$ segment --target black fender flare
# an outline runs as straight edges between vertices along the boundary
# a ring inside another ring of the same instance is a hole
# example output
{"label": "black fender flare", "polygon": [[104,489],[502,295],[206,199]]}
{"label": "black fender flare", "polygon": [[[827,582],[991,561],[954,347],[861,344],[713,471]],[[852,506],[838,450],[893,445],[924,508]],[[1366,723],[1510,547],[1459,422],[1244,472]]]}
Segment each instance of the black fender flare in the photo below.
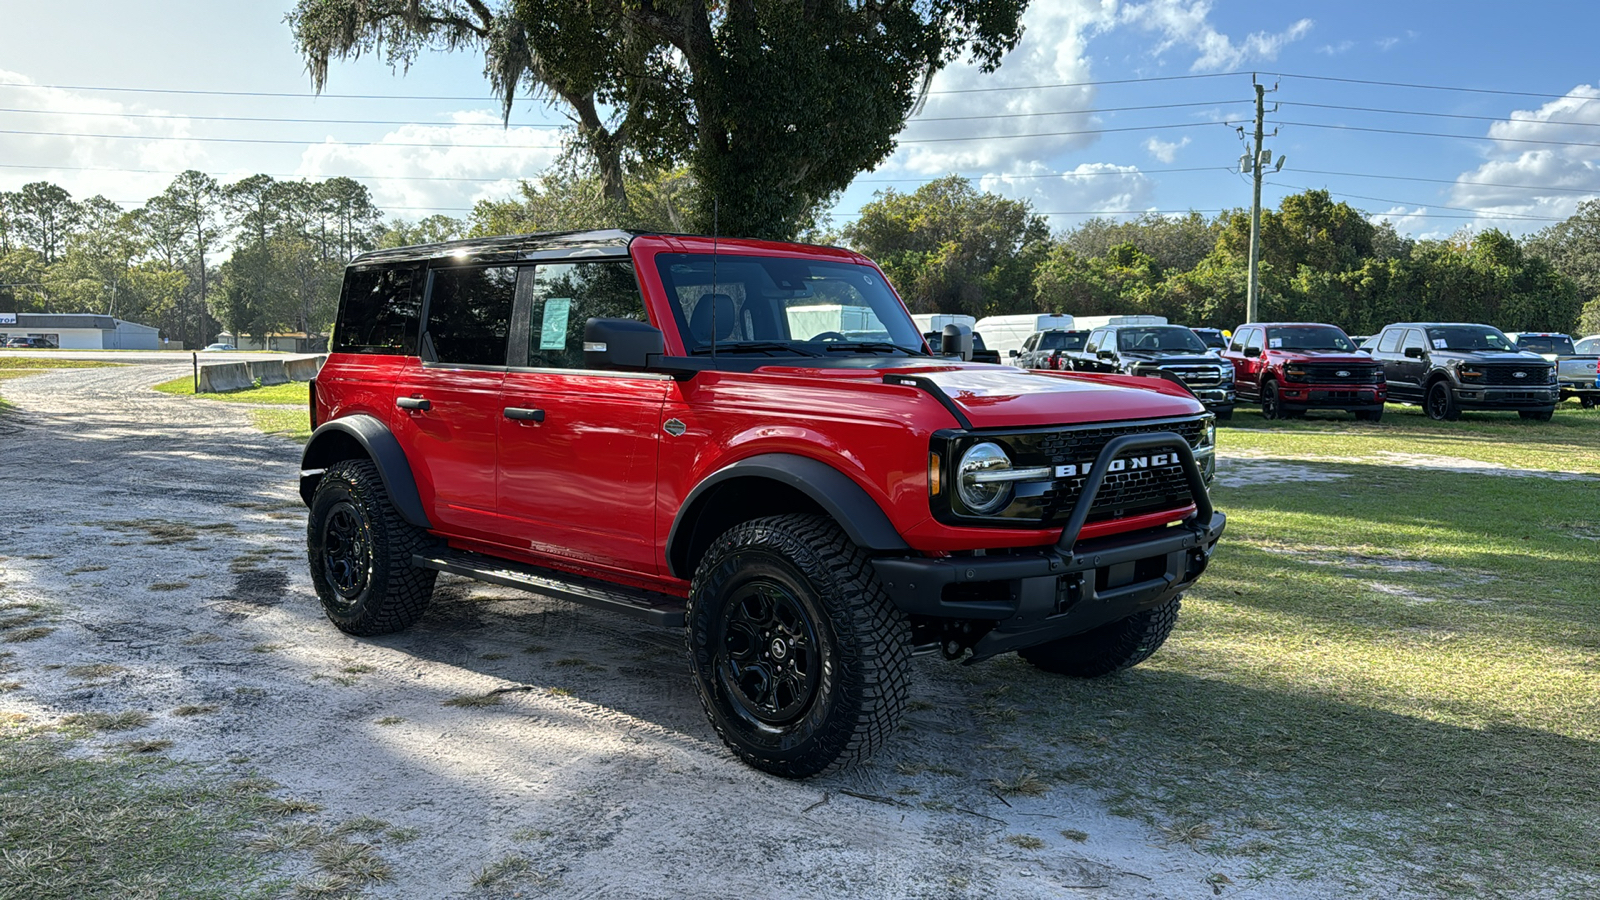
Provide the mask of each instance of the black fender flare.
{"label": "black fender flare", "polygon": [[666,552],[669,571],[677,577],[687,579],[694,573],[684,570],[683,559],[693,538],[694,526],[707,497],[720,485],[737,478],[759,478],[773,481],[799,491],[823,509],[857,545],[872,553],[910,552],[910,548],[874,499],[850,477],[826,463],[807,457],[785,453],[769,453],[748,457],[719,469],[701,481],[686,497],[675,517],[667,539]]}
{"label": "black fender flare", "polygon": [[323,472],[332,463],[352,457],[347,450],[352,439],[376,466],[391,502],[403,519],[414,526],[426,529],[433,528],[424,511],[409,463],[397,439],[382,421],[370,415],[351,415],[329,421],[318,427],[307,443],[302,459],[300,477],[300,494],[308,507]]}

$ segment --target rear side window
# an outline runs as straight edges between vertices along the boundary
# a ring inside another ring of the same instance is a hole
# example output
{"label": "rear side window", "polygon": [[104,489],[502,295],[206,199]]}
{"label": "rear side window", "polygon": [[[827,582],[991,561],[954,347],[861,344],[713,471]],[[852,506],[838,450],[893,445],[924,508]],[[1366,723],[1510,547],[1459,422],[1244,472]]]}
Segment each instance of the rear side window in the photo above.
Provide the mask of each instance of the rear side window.
{"label": "rear side window", "polygon": [[413,265],[379,267],[355,267],[347,268],[332,351],[338,353],[416,355],[421,296],[415,288],[416,275],[420,267]]}
{"label": "rear side window", "polygon": [[527,356],[525,365],[536,368],[584,369],[583,332],[588,318],[620,318],[648,321],[632,263],[608,262],[541,264],[536,267],[529,299]]}
{"label": "rear side window", "polygon": [[426,333],[432,352],[431,361],[469,365],[506,366],[517,273],[515,266],[434,269],[431,274]]}

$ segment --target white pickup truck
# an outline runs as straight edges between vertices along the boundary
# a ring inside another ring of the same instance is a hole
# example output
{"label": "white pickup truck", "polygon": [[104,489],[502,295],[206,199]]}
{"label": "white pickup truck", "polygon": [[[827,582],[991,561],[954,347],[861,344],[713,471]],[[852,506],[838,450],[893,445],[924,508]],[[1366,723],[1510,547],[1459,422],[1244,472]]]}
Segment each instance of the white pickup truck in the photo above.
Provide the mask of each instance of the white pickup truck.
{"label": "white pickup truck", "polygon": [[1578,397],[1583,408],[1593,408],[1600,400],[1600,383],[1597,379],[1597,366],[1600,362],[1600,356],[1579,354],[1569,336],[1561,333],[1514,333],[1507,333],[1519,350],[1536,353],[1556,363],[1561,400]]}

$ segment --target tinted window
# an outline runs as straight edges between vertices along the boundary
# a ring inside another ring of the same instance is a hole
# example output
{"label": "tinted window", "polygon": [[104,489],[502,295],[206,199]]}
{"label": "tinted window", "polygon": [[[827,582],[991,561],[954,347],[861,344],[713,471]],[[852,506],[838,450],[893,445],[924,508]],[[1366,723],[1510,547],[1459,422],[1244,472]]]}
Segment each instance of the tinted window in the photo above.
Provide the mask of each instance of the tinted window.
{"label": "tinted window", "polygon": [[1292,350],[1318,350],[1354,352],[1355,348],[1352,342],[1337,327],[1321,325],[1271,327],[1267,332],[1268,346],[1273,349]]}
{"label": "tinted window", "polygon": [[1383,333],[1378,345],[1378,352],[1391,353],[1397,352],[1399,343],[1403,330],[1401,329],[1390,329]]}
{"label": "tinted window", "polygon": [[1564,335],[1546,336],[1528,336],[1519,336],[1516,343],[1518,349],[1539,354],[1565,355],[1575,355],[1576,351],[1570,338]]}
{"label": "tinted window", "polygon": [[428,333],[435,361],[472,365],[505,366],[517,272],[516,267],[514,266],[433,269],[428,303]]}
{"label": "tinted window", "polygon": [[415,355],[421,296],[414,288],[415,276],[420,267],[408,265],[383,267],[353,267],[346,270],[338,318],[334,332],[332,352]]}
{"label": "tinted window", "polygon": [[1188,351],[1203,353],[1208,349],[1193,332],[1180,326],[1152,326],[1140,328],[1127,328],[1118,332],[1117,340],[1118,348],[1124,351]]}
{"label": "tinted window", "polygon": [[1052,350],[1075,351],[1083,348],[1086,335],[1082,332],[1048,332],[1041,335],[1039,350]]}
{"label": "tinted window", "polygon": [[535,270],[530,298],[528,357],[527,366],[543,368],[584,369],[583,328],[589,318],[620,318],[648,321],[632,264],[625,262],[584,262],[539,265]]}
{"label": "tinted window", "polygon": [[1479,350],[1512,351],[1516,349],[1511,342],[1502,332],[1489,326],[1473,325],[1431,327],[1427,329],[1427,336],[1433,349],[1442,349],[1472,351]]}

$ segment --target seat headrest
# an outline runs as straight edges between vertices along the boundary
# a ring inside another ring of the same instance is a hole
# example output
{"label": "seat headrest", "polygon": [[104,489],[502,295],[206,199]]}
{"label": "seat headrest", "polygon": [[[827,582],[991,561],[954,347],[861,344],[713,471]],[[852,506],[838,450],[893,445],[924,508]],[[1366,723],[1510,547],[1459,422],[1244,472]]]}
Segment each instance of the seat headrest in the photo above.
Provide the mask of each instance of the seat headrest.
{"label": "seat headrest", "polygon": [[712,321],[714,308],[717,330],[716,341],[722,341],[729,339],[735,331],[737,322],[733,298],[729,295],[722,293],[705,294],[697,301],[691,314],[690,329],[697,344],[708,346],[712,343]]}

